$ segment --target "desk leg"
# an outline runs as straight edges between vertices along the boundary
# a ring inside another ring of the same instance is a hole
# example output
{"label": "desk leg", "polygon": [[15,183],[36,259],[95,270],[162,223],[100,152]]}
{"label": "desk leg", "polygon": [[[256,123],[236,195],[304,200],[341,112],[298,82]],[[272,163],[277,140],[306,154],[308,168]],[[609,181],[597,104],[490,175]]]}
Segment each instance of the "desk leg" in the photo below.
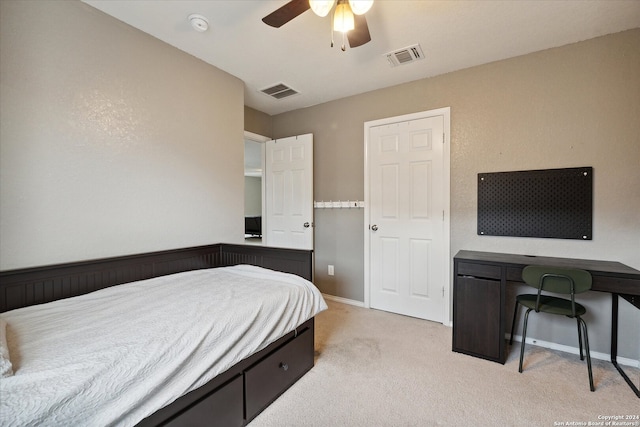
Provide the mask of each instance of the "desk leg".
{"label": "desk leg", "polygon": [[617,363],[617,350],[618,328],[618,309],[619,295],[613,292],[612,297],[612,318],[611,323],[612,327],[611,334],[611,361],[618,371],[635,393],[639,399],[640,397],[640,390],[636,386]]}
{"label": "desk leg", "polygon": [[612,304],[611,335],[611,361],[617,368],[617,349],[618,327],[618,295],[614,293],[612,295]]}

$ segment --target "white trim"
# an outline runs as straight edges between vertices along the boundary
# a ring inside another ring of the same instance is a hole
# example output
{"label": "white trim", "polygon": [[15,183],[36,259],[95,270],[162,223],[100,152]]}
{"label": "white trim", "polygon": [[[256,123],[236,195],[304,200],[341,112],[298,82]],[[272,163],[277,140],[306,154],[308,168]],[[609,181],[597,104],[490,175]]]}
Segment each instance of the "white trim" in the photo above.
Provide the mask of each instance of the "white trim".
{"label": "white trim", "polygon": [[445,211],[443,224],[445,237],[444,242],[444,250],[448,257],[449,261],[445,272],[448,279],[448,286],[445,286],[444,298],[443,323],[452,326],[452,314],[450,310],[452,299],[453,279],[452,275],[453,269],[453,257],[451,256],[450,243],[451,236],[450,217],[451,210],[450,203],[450,168],[451,164],[450,151],[450,107],[446,107],[438,110],[431,110],[432,114],[438,111],[444,116],[444,142],[443,159],[444,189],[443,187],[444,207]]}
{"label": "white trim", "polygon": [[369,204],[370,200],[369,195],[369,155],[368,151],[369,141],[369,131],[372,126],[370,122],[365,122],[364,125],[364,255],[364,299],[363,306],[366,308],[370,308],[370,264],[369,260],[370,246],[370,236],[369,225],[370,211]]}
{"label": "white trim", "polygon": [[365,308],[364,303],[360,301],[354,300],[332,295],[322,293],[323,297],[327,300],[329,300],[354,306]]}
{"label": "white trim", "polygon": [[370,203],[369,190],[368,146],[369,131],[372,127],[438,116],[443,116],[444,122],[443,176],[444,218],[444,246],[443,251],[447,254],[448,258],[445,274],[448,286],[444,286],[443,311],[442,323],[446,325],[452,325],[451,306],[452,296],[451,292],[453,279],[451,273],[453,269],[453,260],[450,253],[450,128],[450,106],[437,109],[370,121],[364,123],[364,243],[364,308],[370,308],[370,265],[368,256],[370,248],[370,234],[368,229],[370,212],[369,207]]}
{"label": "white trim", "polygon": [[[576,355],[579,355],[579,349],[576,347],[564,345],[528,337],[526,341],[526,344],[550,349]],[[635,368],[640,368],[640,360],[631,359],[618,356],[616,359],[619,364]],[[609,361],[611,360],[611,355],[606,353],[590,351],[590,356],[594,359]],[[522,342],[522,336],[514,335],[514,342],[516,341],[520,343]],[[508,342],[510,338],[510,334],[505,333],[505,338]],[[517,349],[518,353],[519,349]]]}
{"label": "white trim", "polygon": [[249,140],[256,142],[260,142],[263,143],[270,140],[272,138],[261,135],[247,131],[244,131],[244,139]]}

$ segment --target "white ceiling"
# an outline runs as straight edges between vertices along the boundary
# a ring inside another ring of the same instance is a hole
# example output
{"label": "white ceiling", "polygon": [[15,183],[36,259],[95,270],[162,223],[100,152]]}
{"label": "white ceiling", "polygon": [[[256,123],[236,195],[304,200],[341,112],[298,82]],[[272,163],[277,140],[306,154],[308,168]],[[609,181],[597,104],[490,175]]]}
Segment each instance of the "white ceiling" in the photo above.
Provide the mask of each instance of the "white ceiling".
{"label": "white ceiling", "polygon": [[[209,63],[241,79],[245,84],[245,105],[272,115],[356,94],[583,40],[640,26],[640,0],[458,0],[432,1],[376,0],[372,8],[366,15],[372,41],[360,47],[340,51],[341,36],[336,35],[336,47],[330,48],[330,25],[328,17],[320,18],[309,10],[278,29],[267,26],[260,20],[289,0],[213,0],[205,1],[177,0],[82,0],[90,5]],[[390,66],[383,54],[420,43],[426,59],[394,68]],[[258,91],[278,83],[284,83],[301,93],[281,100],[276,100]],[[209,19],[210,29],[202,34],[193,30],[186,18],[194,13],[203,15]]]}

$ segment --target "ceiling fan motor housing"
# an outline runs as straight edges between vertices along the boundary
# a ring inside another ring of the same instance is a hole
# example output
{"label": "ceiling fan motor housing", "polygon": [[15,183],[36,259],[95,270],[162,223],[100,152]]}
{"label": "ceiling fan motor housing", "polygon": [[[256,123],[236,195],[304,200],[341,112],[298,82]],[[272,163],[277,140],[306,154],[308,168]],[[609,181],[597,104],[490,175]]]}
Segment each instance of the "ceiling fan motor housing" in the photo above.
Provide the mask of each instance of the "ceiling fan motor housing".
{"label": "ceiling fan motor housing", "polygon": [[371,41],[371,38],[364,13],[372,6],[374,0],[334,0],[330,1],[318,0],[291,0],[262,19],[264,23],[275,28],[279,28],[283,25],[310,9],[317,13],[315,9],[322,9],[321,13],[325,12],[329,13],[336,3],[340,6],[345,6],[352,14],[353,23],[348,30],[342,29],[352,48],[361,46]]}

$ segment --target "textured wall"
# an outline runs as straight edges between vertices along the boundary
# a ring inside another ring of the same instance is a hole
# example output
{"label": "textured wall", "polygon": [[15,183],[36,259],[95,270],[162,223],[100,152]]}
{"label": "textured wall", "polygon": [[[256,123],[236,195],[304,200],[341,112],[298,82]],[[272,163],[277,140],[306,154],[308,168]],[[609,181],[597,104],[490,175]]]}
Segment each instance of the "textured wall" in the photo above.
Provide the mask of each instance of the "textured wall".
{"label": "textured wall", "polygon": [[220,242],[241,242],[243,234],[243,111],[243,84],[240,80],[120,22],[80,2],[1,1],[0,6],[0,236],[0,269],[7,269]]}
{"label": "textured wall", "polygon": [[[275,116],[273,125],[275,138],[310,132],[314,133],[314,196],[316,200],[361,199],[364,195],[364,122],[389,117],[451,106],[451,256],[461,249],[620,261],[640,269],[640,140],[640,28],[587,41],[425,79]],[[592,165],[594,169],[594,212],[593,241],[479,236],[476,231],[476,177],[479,172],[556,168]],[[316,283],[322,291],[342,297],[363,301],[363,211],[358,215],[346,210],[316,210]],[[587,319],[595,351],[608,352],[610,300],[608,295],[590,293],[582,298],[590,310]],[[532,325],[531,334],[539,339],[575,346],[575,322],[541,322]],[[623,354],[638,359],[637,332],[628,328],[638,324],[638,312],[623,306],[622,319],[632,339],[620,341]],[[336,277],[326,277],[326,264],[335,264]]]}

